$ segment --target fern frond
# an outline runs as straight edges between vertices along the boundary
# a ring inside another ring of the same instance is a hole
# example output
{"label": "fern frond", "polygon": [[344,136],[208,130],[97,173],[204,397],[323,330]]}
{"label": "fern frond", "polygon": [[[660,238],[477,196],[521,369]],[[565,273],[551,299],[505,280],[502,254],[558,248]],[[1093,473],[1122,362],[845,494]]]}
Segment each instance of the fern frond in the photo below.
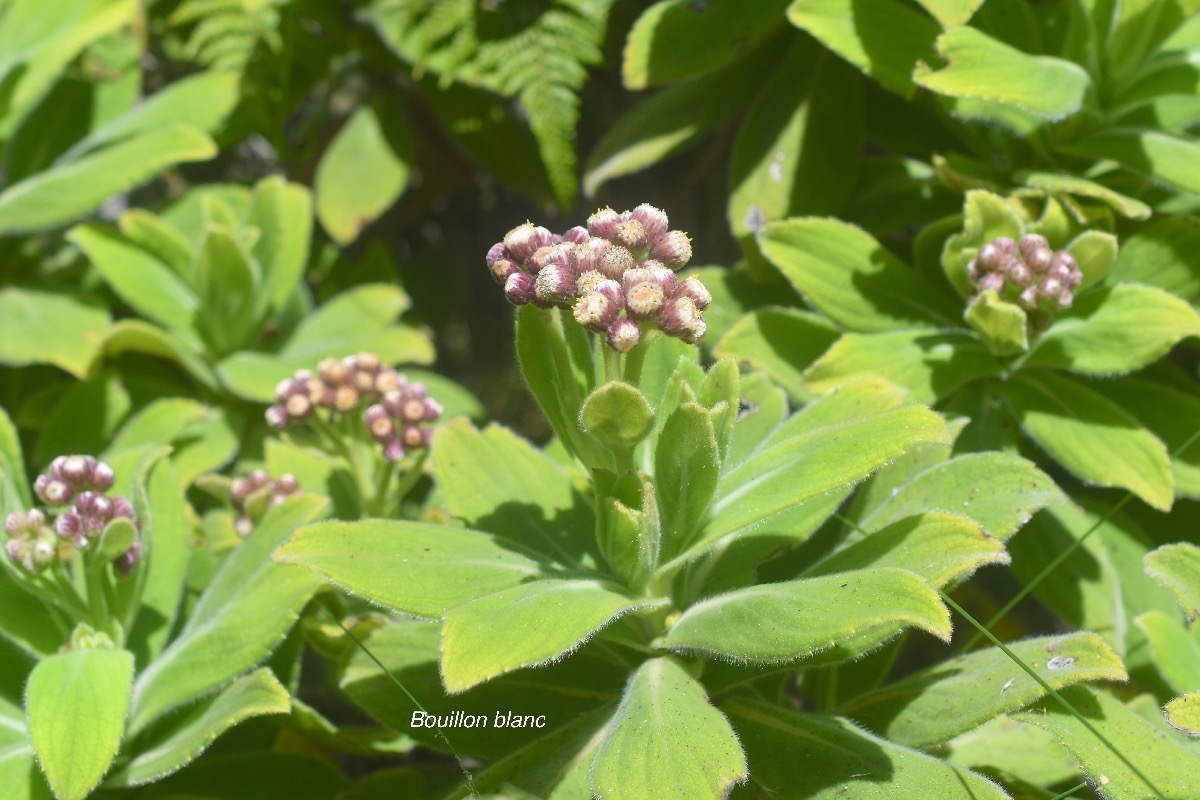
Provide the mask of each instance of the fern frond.
{"label": "fern frond", "polygon": [[457,81],[516,99],[537,141],[541,158],[560,206],[569,207],[578,189],[575,134],[579,116],[579,92],[586,80],[588,67],[599,63],[607,19],[614,0],[507,0],[488,11],[473,0],[382,0],[371,9],[370,16],[384,41],[418,72],[434,72],[445,82]]}

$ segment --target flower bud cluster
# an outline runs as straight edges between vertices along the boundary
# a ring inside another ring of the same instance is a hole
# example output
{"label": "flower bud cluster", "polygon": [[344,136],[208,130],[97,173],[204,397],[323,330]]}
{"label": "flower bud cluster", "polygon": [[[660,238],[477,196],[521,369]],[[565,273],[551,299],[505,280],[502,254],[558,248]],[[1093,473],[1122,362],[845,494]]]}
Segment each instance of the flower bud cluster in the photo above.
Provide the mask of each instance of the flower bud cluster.
{"label": "flower bud cluster", "polygon": [[[136,529],[139,524],[132,505],[126,497],[106,494],[113,484],[114,476],[110,467],[90,456],[72,455],[55,458],[46,472],[38,476],[34,484],[35,493],[50,507],[58,510],[51,529],[48,514],[40,509],[10,513],[5,520],[6,551],[10,558],[32,572],[39,572],[53,563],[58,556],[60,544],[66,543],[77,550],[84,550],[97,540],[107,525],[115,519],[123,518],[132,521]],[[140,530],[137,539],[130,548],[113,562],[119,574],[129,574],[141,556]]]}
{"label": "flower bud cluster", "polygon": [[236,478],[231,482],[230,491],[232,504],[238,515],[235,521],[235,529],[240,536],[245,537],[251,533],[258,518],[249,501],[251,496],[264,493],[267,499],[267,507],[277,505],[299,490],[299,482],[293,474],[286,473],[274,480],[265,470],[256,470],[247,475]]}
{"label": "flower bud cluster", "polygon": [[432,439],[433,429],[421,426],[436,420],[443,414],[441,405],[428,396],[426,388],[421,383],[409,383],[384,394],[380,403],[373,404],[364,411],[363,420],[372,438],[382,445],[385,459],[390,462],[396,462],[403,458],[407,450],[428,447]]}
{"label": "flower bud cluster", "polygon": [[570,308],[579,324],[606,337],[607,343],[617,351],[628,352],[639,343],[644,328],[653,327],[692,344],[702,339],[707,329],[702,314],[713,298],[697,277],[679,279],[674,270],[686,265],[692,256],[690,240],[683,231],[669,230],[667,214],[645,203],[633,210],[619,213],[610,208],[600,209],[588,218],[586,227],[575,227],[559,235],[528,222],[509,231],[487,254],[486,262],[495,281],[504,285],[505,295],[515,305]]}
{"label": "flower bud cluster", "polygon": [[429,395],[423,384],[408,381],[404,375],[389,367],[381,365],[379,357],[371,353],[360,353],[341,359],[326,359],[319,364],[316,373],[302,369],[278,385],[276,392],[277,403],[266,410],[266,420],[271,426],[280,429],[309,418],[320,409],[347,415],[364,406],[363,420],[372,438],[383,446],[384,457],[391,462],[401,460],[408,449],[427,447],[433,432],[421,426],[438,420],[443,412],[442,406]]}
{"label": "flower bud cluster", "polygon": [[1043,236],[1028,233],[1015,242],[1007,237],[998,237],[982,246],[967,268],[970,284],[977,293],[993,288],[1002,299],[1016,302],[1027,310],[1049,312],[1065,310],[1071,307],[1073,300],[1072,290],[1079,286],[1082,280],[1082,274],[1073,256],[1067,250],[1053,251]]}

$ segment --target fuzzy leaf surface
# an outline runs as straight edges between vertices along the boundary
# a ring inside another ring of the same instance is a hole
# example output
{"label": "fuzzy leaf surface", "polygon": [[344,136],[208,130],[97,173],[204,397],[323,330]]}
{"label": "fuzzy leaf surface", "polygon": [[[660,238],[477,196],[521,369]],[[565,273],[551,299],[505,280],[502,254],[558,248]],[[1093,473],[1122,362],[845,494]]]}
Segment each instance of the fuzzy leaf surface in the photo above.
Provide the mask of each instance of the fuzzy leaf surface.
{"label": "fuzzy leaf surface", "polygon": [[515,586],[541,573],[538,564],[516,546],[508,546],[504,539],[477,531],[415,522],[380,520],[367,520],[359,522],[328,521],[297,530],[273,556],[279,562],[301,566],[361,597],[419,617],[439,618],[452,606]]}
{"label": "fuzzy leaf surface", "polygon": [[894,568],[863,570],[749,587],[711,597],[689,607],[659,643],[662,647],[683,652],[700,653],[741,663],[770,664],[791,663],[829,650],[836,657],[840,641],[857,637],[869,638],[876,629],[884,634],[877,643],[894,634],[897,624],[917,626],[946,641],[951,631],[950,615],[935,591],[917,574]]}
{"label": "fuzzy leaf surface", "polygon": [[484,681],[520,668],[543,666],[570,655],[597,632],[621,616],[646,605],[593,579],[547,579],[519,585],[455,606],[446,612],[443,622],[441,650],[441,668],[444,685],[450,693],[462,692]]}
{"label": "fuzzy leaf surface", "polygon": [[41,768],[56,796],[62,800],[83,800],[106,774],[119,749],[129,706],[133,666],[133,654],[123,650],[77,650],[51,656],[41,661],[30,675],[25,700],[29,734]]}
{"label": "fuzzy leaf surface", "polygon": [[1189,621],[1200,619],[1200,547],[1187,541],[1162,546],[1144,557],[1144,567],[1147,575],[1170,592],[1183,608]]}
{"label": "fuzzy leaf surface", "polygon": [[21,331],[20,335],[0,335],[0,364],[15,366],[40,363],[48,363],[59,367],[78,378],[84,378],[100,346],[110,319],[108,310],[85,303],[69,295],[15,287],[0,288],[0,321],[6,331]]}
{"label": "fuzzy leaf surface", "polygon": [[1183,695],[1168,702],[1164,707],[1165,718],[1170,725],[1181,732],[1193,737],[1200,737],[1200,690]]}
{"label": "fuzzy leaf surface", "polygon": [[747,778],[746,760],[738,738],[725,716],[710,704],[703,687],[671,657],[661,657],[644,662],[633,675],[597,749],[591,772],[592,793],[599,800],[639,800],[650,797],[672,800],[726,796],[731,788]]}

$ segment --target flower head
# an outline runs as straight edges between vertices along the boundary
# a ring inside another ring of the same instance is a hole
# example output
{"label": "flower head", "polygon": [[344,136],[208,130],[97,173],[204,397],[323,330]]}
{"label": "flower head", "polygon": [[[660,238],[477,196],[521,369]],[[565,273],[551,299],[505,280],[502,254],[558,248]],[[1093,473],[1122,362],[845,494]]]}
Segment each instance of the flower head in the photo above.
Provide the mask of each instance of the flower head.
{"label": "flower head", "polygon": [[1047,312],[1061,311],[1071,307],[1073,299],[1072,289],[1079,286],[1083,277],[1074,257],[1067,251],[1053,251],[1044,236],[1036,234],[1026,234],[1016,241],[1006,237],[998,237],[982,246],[967,267],[968,283],[977,293],[992,289],[1003,298],[1016,303],[1028,311]]}

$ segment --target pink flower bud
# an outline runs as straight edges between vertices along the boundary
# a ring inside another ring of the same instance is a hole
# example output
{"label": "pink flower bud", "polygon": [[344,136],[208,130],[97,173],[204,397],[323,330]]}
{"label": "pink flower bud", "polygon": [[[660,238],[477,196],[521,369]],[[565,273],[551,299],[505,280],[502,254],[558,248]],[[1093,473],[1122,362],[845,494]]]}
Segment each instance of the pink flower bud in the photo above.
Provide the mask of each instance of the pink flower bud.
{"label": "pink flower bud", "polygon": [[330,387],[336,387],[348,384],[350,379],[350,371],[343,362],[332,358],[327,358],[318,363],[318,375],[325,384]]}
{"label": "pink flower bud", "polygon": [[574,315],[576,320],[587,329],[597,332],[604,332],[617,318],[621,309],[619,305],[613,301],[609,293],[603,292],[599,289],[579,298],[574,307]]}
{"label": "pink flower bud", "polygon": [[529,272],[535,275],[541,271],[545,265],[545,260],[552,249],[552,245],[545,245],[537,249],[524,263]]}
{"label": "pink flower bud", "polygon": [[140,558],[141,550],[141,542],[139,537],[126,552],[114,559],[112,563],[115,574],[119,577],[126,578],[132,575]]}
{"label": "pink flower bud", "polygon": [[398,439],[393,439],[384,446],[383,452],[383,456],[385,460],[391,463],[397,462],[403,459],[405,455],[405,451],[403,443]]}
{"label": "pink flower bud", "polygon": [[981,270],[977,259],[972,259],[967,266],[967,273],[968,279],[971,285],[976,287],[983,274]]}
{"label": "pink flower bud", "polygon": [[[295,394],[288,398],[283,407],[288,418],[297,420],[306,418],[312,413],[313,405],[308,396],[301,394]],[[269,416],[267,421],[270,422]]]}
{"label": "pink flower bud", "polygon": [[617,224],[614,242],[631,251],[644,251],[652,239],[638,220],[630,219]]}
{"label": "pink flower bud", "polygon": [[686,296],[691,298],[696,307],[700,311],[706,310],[712,301],[712,297],[710,293],[697,276],[691,276],[679,283],[674,296]]}
{"label": "pink flower bud", "polygon": [[981,267],[985,270],[992,271],[1000,269],[1005,261],[1016,252],[1016,243],[1009,237],[997,237],[990,242],[982,246],[977,255]]}
{"label": "pink flower bud", "polygon": [[69,503],[74,496],[74,489],[64,480],[43,474],[39,476],[34,485],[35,491],[46,504],[52,506],[60,506]]}
{"label": "pink flower bud", "polygon": [[703,338],[707,329],[706,322],[700,317],[692,326],[680,334],[680,339],[688,344],[695,344]]}
{"label": "pink flower bud", "polygon": [[580,274],[576,281],[575,287],[577,296],[585,295],[595,290],[600,284],[609,279],[602,273],[597,270],[589,270]]}
{"label": "pink flower bud", "polygon": [[234,527],[237,534],[243,538],[248,536],[253,532],[254,523],[248,515],[239,515],[234,522]]}
{"label": "pink flower bud", "polygon": [[609,207],[598,210],[587,219],[587,229],[590,236],[594,238],[613,239],[616,234],[617,227],[621,221],[620,215]]}
{"label": "pink flower bud", "polygon": [[27,519],[25,514],[21,512],[10,512],[5,519],[5,532],[10,538],[15,537],[25,532],[27,523]]}
{"label": "pink flower bud", "polygon": [[519,272],[509,275],[505,282],[504,293],[509,302],[517,306],[528,304],[533,299],[535,284],[535,279],[529,274]]}
{"label": "pink flower bud", "polygon": [[558,264],[549,264],[538,273],[534,287],[534,299],[544,303],[555,304],[569,301],[575,297],[575,291],[576,275],[572,269]]}
{"label": "pink flower bud", "polygon": [[1045,237],[1038,234],[1025,234],[1017,243],[1017,249],[1022,259],[1037,271],[1045,271],[1045,266],[1038,270],[1035,265],[1035,261],[1039,260],[1041,251],[1050,251],[1048,242]]}
{"label": "pink flower bud", "polygon": [[662,234],[654,239],[649,251],[649,256],[669,267],[678,268],[687,264],[691,260],[692,250],[690,241],[685,232],[675,230]]}
{"label": "pink flower bud", "polygon": [[979,282],[979,290],[984,291],[988,289],[992,289],[998,292],[1002,292],[1005,287],[1005,278],[1000,272],[989,272],[982,277]]}
{"label": "pink flower bud", "polygon": [[625,292],[625,305],[630,317],[635,320],[646,320],[657,316],[665,299],[665,295],[661,286],[658,282],[651,280],[645,280],[628,286]]}
{"label": "pink flower bud", "polygon": [[508,255],[506,248],[503,242],[498,242],[489,248],[486,258],[486,263],[490,269],[496,262],[503,259],[507,259]]}
{"label": "pink flower bud", "polygon": [[1019,296],[1019,300],[1026,309],[1031,310],[1036,309],[1038,298],[1037,285],[1031,285],[1022,290]]}
{"label": "pink flower bud", "polygon": [[411,397],[406,400],[402,406],[398,416],[404,421],[408,423],[416,423],[422,421],[426,418],[426,400],[423,398]]}
{"label": "pink flower bud", "polygon": [[513,259],[519,262],[523,262],[531,256],[542,244],[536,228],[531,222],[527,222],[510,230],[503,239],[503,244]]}
{"label": "pink flower bud", "polygon": [[237,477],[231,481],[230,490],[231,500],[236,507],[240,507],[249,495],[253,493],[254,487],[251,481],[245,477]]}
{"label": "pink flower bud", "polygon": [[649,239],[653,240],[667,231],[669,226],[668,218],[665,212],[649,204],[640,204],[631,213],[631,220],[635,220],[640,223]]}
{"label": "pink flower bud", "polygon": [[510,275],[517,273],[521,271],[518,265],[513,261],[506,259],[500,259],[490,265],[490,271],[493,278],[496,282],[503,285],[507,280]]}
{"label": "pink flower bud", "polygon": [[1073,292],[1068,288],[1063,288],[1059,294],[1057,300],[1059,310],[1065,310],[1070,308],[1073,303]]}
{"label": "pink flower bud", "polygon": [[563,235],[564,241],[571,242],[577,244],[581,244],[589,240],[590,235],[586,227],[580,226],[574,226],[566,231]]}
{"label": "pink flower bud", "polygon": [[400,439],[405,448],[412,449],[427,447],[431,439],[432,431],[413,424],[405,426],[401,433]]}
{"label": "pink flower bud", "polygon": [[357,407],[360,399],[359,393],[352,386],[339,386],[333,393],[332,405],[335,410],[342,413],[347,413]]}
{"label": "pink flower bud", "polygon": [[1005,267],[1005,273],[1009,281],[1015,286],[1019,288],[1023,288],[1029,285],[1033,278],[1033,274],[1029,266],[1024,262],[1016,258],[1010,258]]}
{"label": "pink flower bud", "polygon": [[659,315],[659,327],[663,332],[673,336],[679,336],[693,329],[701,318],[700,313],[692,299],[685,295],[677,295],[664,303]]}
{"label": "pink flower bud", "polygon": [[615,320],[608,330],[607,339],[609,346],[620,353],[627,353],[637,346],[641,337],[641,328],[634,320],[624,317],[620,317]]}
{"label": "pink flower bud", "polygon": [[115,480],[115,476],[111,467],[103,462],[96,461],[92,468],[90,477],[88,483],[92,488],[101,491],[106,491],[111,488]]}
{"label": "pink flower bud", "polygon": [[86,531],[83,518],[72,508],[56,518],[55,527],[57,535],[72,542],[78,548],[86,547],[87,543]]}
{"label": "pink flower bud", "polygon": [[265,418],[268,425],[275,429],[281,429],[286,428],[289,422],[289,415],[285,407],[280,405],[272,405],[265,411]]}
{"label": "pink flower bud", "polygon": [[633,268],[636,263],[629,250],[620,246],[612,246],[605,250],[601,256],[598,267],[599,271],[609,278],[620,281],[627,270]]}
{"label": "pink flower bud", "polygon": [[387,392],[400,387],[404,381],[404,377],[390,367],[383,367],[375,378],[374,387],[374,392],[381,395]]}
{"label": "pink flower bud", "polygon": [[73,455],[65,458],[61,463],[60,472],[63,479],[76,486],[81,486],[87,483],[95,460],[89,457],[80,455]]}
{"label": "pink flower bud", "polygon": [[276,482],[276,489],[288,495],[295,493],[299,488],[299,482],[295,475],[288,473],[283,473]]}

